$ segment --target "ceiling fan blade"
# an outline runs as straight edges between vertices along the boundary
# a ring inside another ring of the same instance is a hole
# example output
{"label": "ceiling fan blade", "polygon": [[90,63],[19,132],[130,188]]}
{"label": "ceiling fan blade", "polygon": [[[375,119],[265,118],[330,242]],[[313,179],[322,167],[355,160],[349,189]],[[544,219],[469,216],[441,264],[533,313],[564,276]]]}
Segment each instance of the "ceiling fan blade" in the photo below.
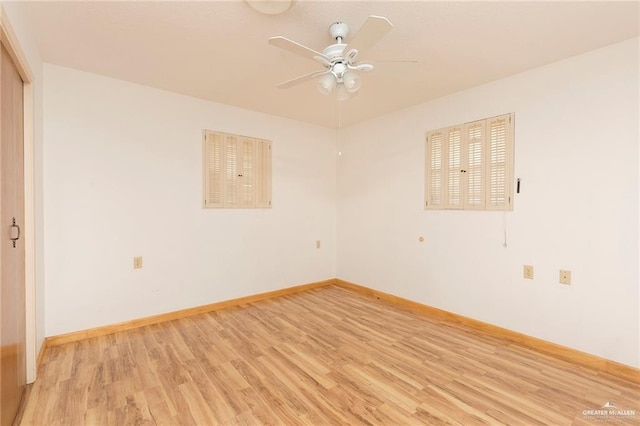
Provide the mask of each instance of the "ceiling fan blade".
{"label": "ceiling fan blade", "polygon": [[[405,74],[414,73],[418,71],[419,67],[419,62],[415,61],[367,61],[367,63],[373,65],[373,72],[377,74],[383,74],[387,75],[394,74]],[[359,64],[362,65],[367,65],[365,64]]]}
{"label": "ceiling fan blade", "polygon": [[391,23],[387,18],[373,15],[370,15],[363,25],[353,38],[349,44],[345,47],[344,52],[348,52],[354,49],[359,53],[368,49],[376,43],[388,33],[393,27]]}
{"label": "ceiling fan blade", "polygon": [[331,71],[325,70],[321,71],[318,71],[297,77],[287,81],[281,83],[277,85],[278,88],[285,89],[302,83],[313,79],[319,76],[329,73]]}
{"label": "ceiling fan blade", "polygon": [[329,59],[323,54],[303,45],[298,43],[294,41],[281,36],[280,36],[270,38],[268,42],[272,45],[291,52],[298,55],[311,59],[315,60],[322,63],[329,62]]}

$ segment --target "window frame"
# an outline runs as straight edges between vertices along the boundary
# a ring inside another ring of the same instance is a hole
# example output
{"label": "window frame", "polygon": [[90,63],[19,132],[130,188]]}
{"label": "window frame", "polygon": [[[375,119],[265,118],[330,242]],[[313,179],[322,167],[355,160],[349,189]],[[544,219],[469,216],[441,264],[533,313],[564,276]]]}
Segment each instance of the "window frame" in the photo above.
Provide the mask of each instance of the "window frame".
{"label": "window frame", "polygon": [[266,209],[271,208],[272,155],[272,144],[269,140],[209,130],[203,130],[203,208],[246,209]]}
{"label": "window frame", "polygon": [[425,177],[424,206],[425,210],[489,210],[508,211],[513,209],[514,133],[514,112],[426,132],[425,137]]}

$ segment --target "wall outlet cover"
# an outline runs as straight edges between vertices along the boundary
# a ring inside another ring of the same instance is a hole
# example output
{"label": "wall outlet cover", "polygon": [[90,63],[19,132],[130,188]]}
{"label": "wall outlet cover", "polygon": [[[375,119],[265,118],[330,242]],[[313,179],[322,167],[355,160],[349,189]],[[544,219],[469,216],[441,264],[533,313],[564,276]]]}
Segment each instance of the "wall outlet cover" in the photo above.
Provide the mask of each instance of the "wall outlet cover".
{"label": "wall outlet cover", "polygon": [[138,269],[142,268],[143,263],[142,261],[142,257],[134,257],[133,260],[133,267],[134,269]]}
{"label": "wall outlet cover", "polygon": [[559,275],[559,281],[561,284],[570,285],[571,283],[571,271],[567,270],[560,270]]}
{"label": "wall outlet cover", "polygon": [[523,270],[523,277],[527,279],[533,279],[534,277],[534,267],[530,265],[524,265]]}

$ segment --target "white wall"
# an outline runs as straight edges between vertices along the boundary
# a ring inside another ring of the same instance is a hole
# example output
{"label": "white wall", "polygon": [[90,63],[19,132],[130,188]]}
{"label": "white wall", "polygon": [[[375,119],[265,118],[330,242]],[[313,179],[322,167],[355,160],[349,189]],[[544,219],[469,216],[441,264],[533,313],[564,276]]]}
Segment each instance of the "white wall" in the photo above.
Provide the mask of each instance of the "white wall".
{"label": "white wall", "polygon": [[[640,366],[638,257],[638,212],[639,105],[638,39],[634,39],[341,130],[336,183],[335,138],[332,130],[216,104],[51,65],[45,65],[44,145],[46,283],[46,335],[54,335],[338,276],[343,279],[631,365]],[[514,212],[423,211],[423,143],[425,131],[507,112],[516,113],[516,177],[522,178],[522,193],[516,196]],[[274,141],[274,208],[267,211],[201,210],[201,131],[205,128],[268,138]],[[558,269],[571,269],[574,283],[567,287],[558,283]],[[523,264],[535,265],[535,280],[522,279]],[[144,256],[144,269],[132,270],[132,256]],[[337,222],[335,212],[336,185],[338,189]],[[319,238],[323,244],[319,251],[314,244]],[[508,247],[503,247],[505,228]]]}
{"label": "white wall", "polygon": [[[24,8],[23,2],[10,2],[2,1],[1,3],[7,15],[31,70],[33,79],[31,84],[32,92],[33,118],[33,164],[29,167],[25,167],[25,172],[29,174],[31,169],[33,181],[34,229],[27,228],[27,232],[35,232],[35,245],[34,272],[35,286],[26,289],[27,309],[27,382],[35,381],[36,365],[36,358],[44,341],[45,335],[44,286],[44,255],[43,222],[43,179],[42,172],[43,156],[43,125],[42,120],[43,112],[42,97],[43,87],[42,76],[43,68],[40,54],[35,41],[32,36],[32,30]],[[27,267],[32,266],[28,262]]]}
{"label": "white wall", "polygon": [[[335,131],[213,103],[56,66],[45,64],[44,121],[45,160],[46,330],[46,335],[55,335],[335,277]],[[270,139],[273,144],[273,208],[269,210],[202,210],[202,129],[209,129]],[[132,270],[133,256],[143,256],[144,269]],[[315,240],[322,240],[322,249],[315,249]]]}
{"label": "white wall", "polygon": [[[340,278],[640,368],[640,334],[638,262],[638,193],[639,100],[638,39],[634,39],[346,128],[341,134],[338,168],[338,272]],[[523,181],[512,212],[423,211],[424,131],[502,114],[515,111],[515,175]],[[572,270],[572,286],[558,284],[559,268]],[[535,280],[522,279],[523,264],[535,266]],[[509,247],[503,248],[505,227]],[[418,243],[418,236],[425,236],[425,243]]]}

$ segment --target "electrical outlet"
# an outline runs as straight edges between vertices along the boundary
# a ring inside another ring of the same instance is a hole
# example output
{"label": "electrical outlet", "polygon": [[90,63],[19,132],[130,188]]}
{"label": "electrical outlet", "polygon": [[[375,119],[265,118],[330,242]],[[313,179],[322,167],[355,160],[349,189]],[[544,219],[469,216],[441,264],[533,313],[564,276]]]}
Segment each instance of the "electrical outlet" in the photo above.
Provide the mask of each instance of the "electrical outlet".
{"label": "electrical outlet", "polygon": [[523,270],[523,277],[527,279],[533,279],[534,277],[534,267],[530,265],[524,265]]}
{"label": "electrical outlet", "polygon": [[316,242],[316,249],[320,249],[321,247],[321,242],[322,241],[318,240]]}
{"label": "electrical outlet", "polygon": [[138,269],[142,268],[143,263],[142,258],[143,257],[134,257],[133,260],[133,267],[134,269]]}
{"label": "electrical outlet", "polygon": [[571,283],[571,271],[567,270],[560,270],[559,275],[559,281],[561,284],[570,285]]}

